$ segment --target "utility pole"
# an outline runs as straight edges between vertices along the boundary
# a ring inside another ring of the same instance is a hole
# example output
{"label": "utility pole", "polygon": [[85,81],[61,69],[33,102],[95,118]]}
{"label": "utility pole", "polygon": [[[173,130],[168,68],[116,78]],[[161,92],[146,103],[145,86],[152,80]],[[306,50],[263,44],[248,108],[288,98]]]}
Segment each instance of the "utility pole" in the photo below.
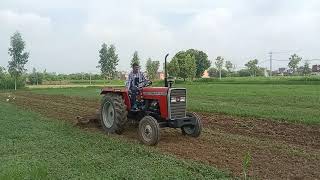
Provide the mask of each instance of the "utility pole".
{"label": "utility pole", "polygon": [[270,77],[272,77],[272,52],[269,53],[270,57]]}

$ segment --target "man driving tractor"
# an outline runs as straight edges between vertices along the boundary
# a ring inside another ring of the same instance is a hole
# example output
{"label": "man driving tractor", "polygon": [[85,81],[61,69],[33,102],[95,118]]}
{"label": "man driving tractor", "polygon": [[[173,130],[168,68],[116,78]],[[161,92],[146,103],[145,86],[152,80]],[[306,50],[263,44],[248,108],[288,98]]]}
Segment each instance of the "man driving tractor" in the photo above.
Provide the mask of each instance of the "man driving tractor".
{"label": "man driving tractor", "polygon": [[144,75],[140,70],[140,68],[138,64],[137,63],[133,63],[132,66],[132,70],[129,75],[126,84],[126,86],[129,92],[130,99],[131,103],[132,110],[137,110],[136,96],[139,94],[139,89],[145,86],[148,82]]}
{"label": "man driving tractor", "polygon": [[101,102],[100,121],[102,126],[106,132],[121,134],[124,130],[130,118],[131,120],[139,123],[138,134],[141,142],[147,145],[156,145],[160,139],[160,128],[181,128],[182,134],[197,138],[201,133],[202,127],[201,118],[195,113],[186,111],[187,100],[187,92],[186,88],[172,87],[172,83],[168,83],[166,65],[168,54],[165,56],[164,71],[165,69],[164,86],[162,87],[148,87],[152,83],[147,79],[146,79],[143,73],[139,71],[139,65],[135,63],[132,66],[132,71],[129,75],[126,84],[126,88],[106,87],[101,90],[101,95],[103,95]]}

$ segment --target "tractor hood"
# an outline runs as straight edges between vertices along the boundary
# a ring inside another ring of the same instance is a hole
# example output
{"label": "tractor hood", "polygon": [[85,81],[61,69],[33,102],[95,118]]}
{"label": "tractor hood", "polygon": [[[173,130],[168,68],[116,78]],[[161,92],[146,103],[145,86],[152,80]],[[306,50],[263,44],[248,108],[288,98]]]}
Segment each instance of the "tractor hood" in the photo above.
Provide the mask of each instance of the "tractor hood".
{"label": "tractor hood", "polygon": [[170,88],[166,87],[146,87],[142,89],[142,91],[143,95],[147,95],[160,96],[166,96],[168,92],[168,89]]}

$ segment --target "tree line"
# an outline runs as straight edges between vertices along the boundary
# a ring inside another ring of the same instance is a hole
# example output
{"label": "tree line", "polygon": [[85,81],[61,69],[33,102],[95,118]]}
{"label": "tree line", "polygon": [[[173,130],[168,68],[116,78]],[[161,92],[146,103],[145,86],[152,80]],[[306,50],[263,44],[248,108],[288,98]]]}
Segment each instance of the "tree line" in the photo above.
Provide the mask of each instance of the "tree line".
{"label": "tree line", "polygon": [[[118,55],[116,52],[116,48],[112,43],[109,47],[106,43],[103,43],[100,50],[99,51],[99,59],[97,68],[100,68],[100,71],[102,75],[105,79],[114,79],[117,75],[117,68],[119,61]],[[153,60],[149,57],[146,62],[146,71],[148,78],[152,80],[156,79],[160,64],[160,62],[156,60]],[[141,65],[139,56],[138,51],[135,51],[132,56],[130,64],[131,67],[134,64],[138,64],[139,66]]]}
{"label": "tree line", "polygon": [[[29,52],[25,52],[25,48],[26,44],[19,32],[15,32],[10,39],[10,45],[8,52],[11,58],[8,62],[8,70],[0,66],[0,88],[5,89],[12,88],[16,89],[23,86],[27,78],[30,84],[40,84],[44,81],[78,80],[98,80],[102,79],[109,80],[117,78],[119,74],[117,68],[119,61],[119,57],[116,51],[116,48],[114,44],[108,45],[104,42],[98,52],[99,54],[98,67],[100,70],[101,74],[81,73],[65,74],[49,73],[45,71],[41,72],[37,72],[35,68],[28,75],[26,72],[25,66],[29,58]],[[238,76],[242,77],[247,76],[264,76],[265,74],[270,72],[264,68],[258,66],[259,62],[258,59],[253,59],[245,63],[245,68],[235,71],[235,65],[229,60],[225,60],[223,56],[218,56],[213,60],[214,64],[208,59],[208,55],[204,51],[193,49],[189,49],[185,51],[180,51],[176,53],[167,65],[168,71],[168,75],[176,78],[180,78],[184,80],[188,79],[201,78],[206,70],[209,76],[218,78],[234,76]],[[303,59],[295,53],[289,57],[288,63],[289,71],[289,75],[307,75],[311,73],[311,69],[307,60],[303,66],[299,66],[299,64]],[[160,61],[154,60],[149,57],[146,61],[145,67],[148,78],[152,80],[157,79],[157,75],[160,65]],[[134,51],[131,59],[130,66],[135,63],[141,66],[140,59],[138,51]]]}

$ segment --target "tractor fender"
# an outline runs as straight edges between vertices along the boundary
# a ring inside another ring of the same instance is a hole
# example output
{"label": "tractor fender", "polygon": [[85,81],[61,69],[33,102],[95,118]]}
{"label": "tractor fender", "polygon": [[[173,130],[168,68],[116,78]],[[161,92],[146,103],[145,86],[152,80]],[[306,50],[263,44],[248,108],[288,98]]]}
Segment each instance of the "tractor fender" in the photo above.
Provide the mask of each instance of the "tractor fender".
{"label": "tractor fender", "polygon": [[123,98],[128,111],[131,109],[131,105],[129,96],[129,92],[127,88],[120,88],[108,87],[104,87],[106,88],[102,88],[101,91],[100,95],[104,95],[109,93],[113,93],[122,95]]}

